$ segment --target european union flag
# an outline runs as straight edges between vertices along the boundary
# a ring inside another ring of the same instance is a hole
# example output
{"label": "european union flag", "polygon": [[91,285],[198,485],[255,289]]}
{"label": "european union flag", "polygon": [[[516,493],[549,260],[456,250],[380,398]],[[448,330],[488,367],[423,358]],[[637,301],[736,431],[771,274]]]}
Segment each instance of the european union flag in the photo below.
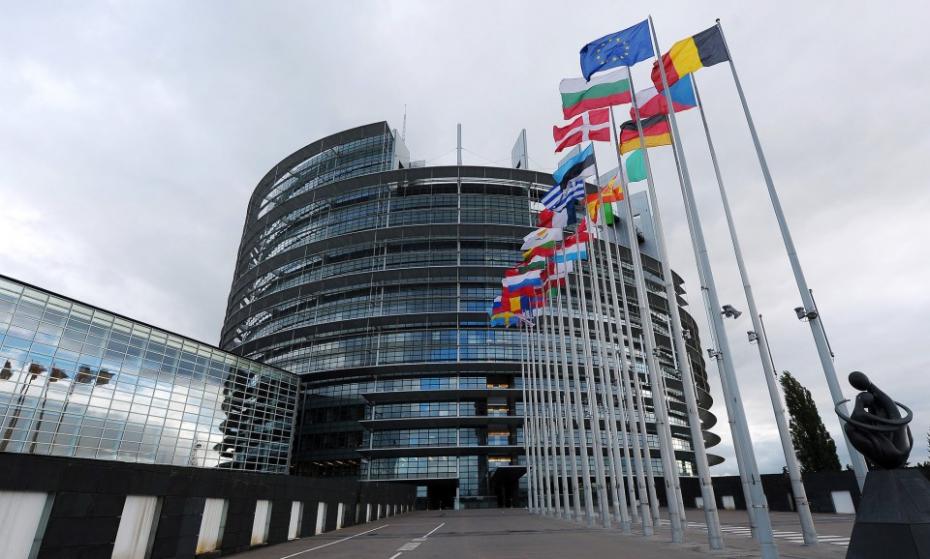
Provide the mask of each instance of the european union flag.
{"label": "european union flag", "polygon": [[655,56],[652,43],[648,20],[643,21],[629,28],[600,38],[584,46],[580,52],[580,63],[583,76],[587,81],[596,72],[622,66],[630,67],[639,62]]}

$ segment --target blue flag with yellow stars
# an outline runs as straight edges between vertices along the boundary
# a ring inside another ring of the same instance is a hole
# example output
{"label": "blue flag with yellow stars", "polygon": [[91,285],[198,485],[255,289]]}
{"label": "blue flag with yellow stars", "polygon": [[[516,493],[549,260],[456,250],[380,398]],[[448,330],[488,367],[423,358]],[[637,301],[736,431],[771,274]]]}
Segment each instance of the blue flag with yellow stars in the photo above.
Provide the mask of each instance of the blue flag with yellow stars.
{"label": "blue flag with yellow stars", "polygon": [[580,52],[580,63],[583,76],[587,80],[596,72],[622,66],[632,66],[636,63],[654,56],[648,20],[644,20],[640,23],[621,31],[600,38],[585,45]]}

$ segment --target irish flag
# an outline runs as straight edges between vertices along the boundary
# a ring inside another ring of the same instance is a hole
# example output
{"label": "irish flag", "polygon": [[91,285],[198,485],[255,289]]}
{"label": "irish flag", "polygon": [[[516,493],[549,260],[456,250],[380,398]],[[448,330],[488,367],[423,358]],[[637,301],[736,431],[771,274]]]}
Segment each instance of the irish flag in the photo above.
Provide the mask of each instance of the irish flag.
{"label": "irish flag", "polygon": [[559,88],[561,96],[564,119],[568,120],[587,111],[631,102],[630,74],[628,67],[621,67],[614,71],[600,73],[592,77],[591,81],[586,81],[582,78],[562,79]]}

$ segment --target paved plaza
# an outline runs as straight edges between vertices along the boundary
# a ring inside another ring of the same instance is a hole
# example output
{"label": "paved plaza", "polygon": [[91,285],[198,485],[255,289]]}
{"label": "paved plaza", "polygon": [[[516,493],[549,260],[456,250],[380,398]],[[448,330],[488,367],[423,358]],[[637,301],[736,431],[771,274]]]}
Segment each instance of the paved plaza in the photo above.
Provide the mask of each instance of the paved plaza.
{"label": "paved plaza", "polygon": [[[724,557],[728,558],[759,557],[754,541],[750,538],[745,512],[723,510],[720,515],[727,547],[723,552],[707,553],[705,534],[701,530],[700,511],[688,511],[689,527],[684,544],[671,544],[668,528],[662,525],[653,538],[621,534],[618,530],[592,529],[567,521],[530,515],[525,510],[503,509],[456,511],[421,511],[231,556],[240,559],[463,559],[470,558],[519,559],[550,559],[625,558],[662,559]],[[823,542],[816,546],[802,546],[797,516],[789,513],[771,513],[781,558],[844,558],[854,518],[850,515],[815,515],[815,521]]]}

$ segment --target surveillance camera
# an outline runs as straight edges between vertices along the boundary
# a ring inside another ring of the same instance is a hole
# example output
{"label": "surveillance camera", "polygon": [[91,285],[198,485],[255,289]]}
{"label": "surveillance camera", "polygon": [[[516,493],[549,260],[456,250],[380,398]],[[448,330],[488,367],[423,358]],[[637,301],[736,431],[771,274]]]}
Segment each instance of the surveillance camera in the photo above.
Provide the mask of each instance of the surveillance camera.
{"label": "surveillance camera", "polygon": [[748,339],[750,343],[755,342],[758,340],[758,334],[754,331],[747,331]]}
{"label": "surveillance camera", "polygon": [[736,319],[743,314],[731,305],[723,305],[721,312],[724,316]]}
{"label": "surveillance camera", "polygon": [[805,307],[796,307],[794,310],[799,320],[803,320],[806,316],[806,312],[804,308]]}

